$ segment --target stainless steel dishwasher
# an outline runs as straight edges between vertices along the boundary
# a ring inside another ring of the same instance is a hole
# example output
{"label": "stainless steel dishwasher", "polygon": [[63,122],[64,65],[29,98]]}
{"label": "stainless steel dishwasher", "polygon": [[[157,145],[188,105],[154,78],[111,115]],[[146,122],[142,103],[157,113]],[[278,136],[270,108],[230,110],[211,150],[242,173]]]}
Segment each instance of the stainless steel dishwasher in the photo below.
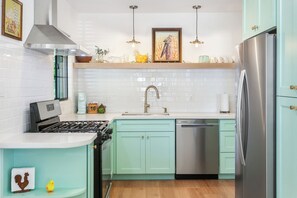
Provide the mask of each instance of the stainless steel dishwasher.
{"label": "stainless steel dishwasher", "polygon": [[175,174],[176,179],[208,179],[214,179],[218,178],[219,168],[219,127],[218,120],[204,120],[176,120],[176,176]]}

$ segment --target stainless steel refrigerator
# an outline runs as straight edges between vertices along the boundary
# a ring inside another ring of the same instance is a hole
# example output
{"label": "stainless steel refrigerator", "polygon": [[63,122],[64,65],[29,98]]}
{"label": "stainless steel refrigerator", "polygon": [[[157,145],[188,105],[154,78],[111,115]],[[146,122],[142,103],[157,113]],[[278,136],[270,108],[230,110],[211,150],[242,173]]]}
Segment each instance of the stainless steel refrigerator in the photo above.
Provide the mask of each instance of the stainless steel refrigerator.
{"label": "stainless steel refrigerator", "polygon": [[236,198],[275,198],[275,106],[275,76],[276,52],[275,35],[264,33],[253,38],[246,40],[239,46],[240,68],[240,75],[238,85],[237,101],[236,120],[236,163],[235,192]]}

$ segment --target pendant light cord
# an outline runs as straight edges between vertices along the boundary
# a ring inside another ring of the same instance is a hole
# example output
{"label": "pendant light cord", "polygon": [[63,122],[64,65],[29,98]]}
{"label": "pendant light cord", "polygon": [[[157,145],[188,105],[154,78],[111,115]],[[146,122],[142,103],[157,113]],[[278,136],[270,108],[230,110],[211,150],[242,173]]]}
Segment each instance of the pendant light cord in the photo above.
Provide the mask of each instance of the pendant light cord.
{"label": "pendant light cord", "polygon": [[134,16],[134,12],[135,8],[133,6],[133,40],[135,40],[135,24],[134,19],[135,21]]}
{"label": "pendant light cord", "polygon": [[196,9],[196,39],[198,39],[198,6]]}

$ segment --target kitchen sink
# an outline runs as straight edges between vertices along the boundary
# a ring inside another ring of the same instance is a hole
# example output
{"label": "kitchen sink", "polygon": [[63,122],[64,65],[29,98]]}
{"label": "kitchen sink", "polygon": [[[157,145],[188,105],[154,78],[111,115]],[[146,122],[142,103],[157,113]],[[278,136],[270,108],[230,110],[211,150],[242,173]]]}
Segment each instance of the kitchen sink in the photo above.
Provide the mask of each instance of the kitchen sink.
{"label": "kitchen sink", "polygon": [[126,112],[121,114],[123,115],[121,116],[163,116],[167,115],[168,117],[169,113],[140,113],[134,112],[136,113],[132,112]]}

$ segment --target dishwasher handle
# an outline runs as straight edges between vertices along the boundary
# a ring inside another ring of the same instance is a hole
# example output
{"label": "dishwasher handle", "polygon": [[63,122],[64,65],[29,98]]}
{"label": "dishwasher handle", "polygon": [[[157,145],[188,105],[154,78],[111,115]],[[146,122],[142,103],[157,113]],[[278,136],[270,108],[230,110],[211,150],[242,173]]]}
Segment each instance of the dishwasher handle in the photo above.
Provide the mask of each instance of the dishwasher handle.
{"label": "dishwasher handle", "polygon": [[195,128],[195,127],[199,128],[202,127],[200,128],[213,127],[218,126],[218,124],[177,124],[177,126],[180,126],[184,128]]}

